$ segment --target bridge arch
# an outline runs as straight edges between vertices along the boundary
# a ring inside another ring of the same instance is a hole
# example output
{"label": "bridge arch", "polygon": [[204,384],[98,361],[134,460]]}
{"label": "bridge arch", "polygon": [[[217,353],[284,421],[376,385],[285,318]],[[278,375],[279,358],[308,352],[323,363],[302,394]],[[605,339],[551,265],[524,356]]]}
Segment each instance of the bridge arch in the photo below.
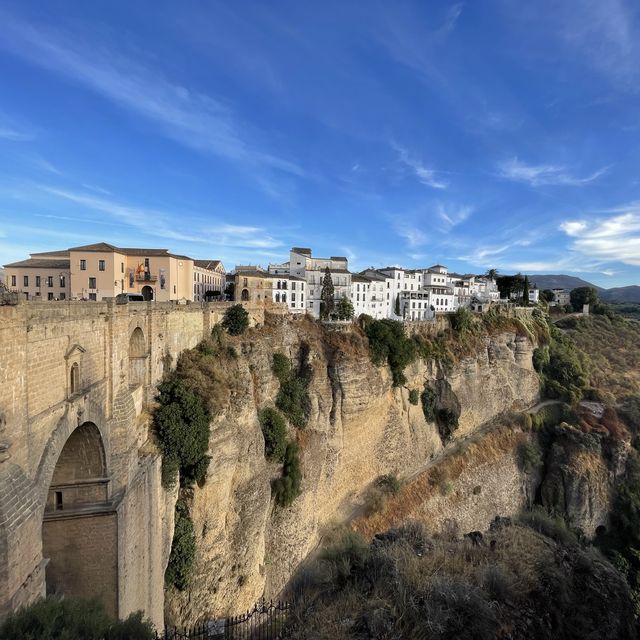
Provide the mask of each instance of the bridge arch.
{"label": "bridge arch", "polygon": [[106,452],[101,432],[94,422],[84,422],[70,433],[58,455],[48,487],[42,520],[42,552],[46,562],[46,593],[73,596],[96,596],[101,598],[107,608],[113,615],[117,615],[117,551],[118,547],[117,516],[111,504]]}

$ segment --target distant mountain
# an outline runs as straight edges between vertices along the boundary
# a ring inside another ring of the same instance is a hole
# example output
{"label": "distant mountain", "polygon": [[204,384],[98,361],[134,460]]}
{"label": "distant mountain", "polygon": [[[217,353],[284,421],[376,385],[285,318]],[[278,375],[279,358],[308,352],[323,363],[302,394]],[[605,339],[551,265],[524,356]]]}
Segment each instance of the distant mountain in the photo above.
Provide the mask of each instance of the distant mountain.
{"label": "distant mountain", "polygon": [[557,288],[570,290],[576,288],[586,286],[592,287],[599,291],[605,290],[598,286],[577,277],[565,275],[529,275],[529,281],[534,284],[537,284],[538,288],[542,290],[547,289],[552,289]]}
{"label": "distant mountain", "polygon": [[599,295],[602,300],[606,302],[628,302],[640,303],[640,286],[636,285],[629,285],[631,286],[620,287],[603,290],[599,292]]}
{"label": "distant mountain", "polygon": [[640,286],[634,285],[605,289],[577,277],[565,275],[530,275],[528,280],[532,283],[537,285],[540,290],[549,289],[560,288],[569,290],[580,287],[588,286],[596,289],[601,300],[605,302],[633,302],[640,303]]}

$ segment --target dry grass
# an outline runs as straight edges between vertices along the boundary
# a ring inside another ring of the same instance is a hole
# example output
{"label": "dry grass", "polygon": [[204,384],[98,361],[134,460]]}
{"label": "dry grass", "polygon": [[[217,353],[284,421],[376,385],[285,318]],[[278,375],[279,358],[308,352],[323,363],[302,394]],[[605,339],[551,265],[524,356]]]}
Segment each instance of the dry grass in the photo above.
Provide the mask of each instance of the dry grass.
{"label": "dry grass", "polygon": [[527,437],[525,433],[505,428],[491,432],[477,442],[473,442],[462,452],[452,455],[405,484],[396,495],[389,496],[379,510],[357,519],[352,524],[353,530],[370,540],[375,534],[399,525],[411,517],[414,512],[427,500],[433,496],[446,494],[450,485],[454,485],[464,470],[470,466],[495,463],[507,453],[518,450]]}
{"label": "dry grass", "polygon": [[618,401],[627,396],[640,394],[640,321],[618,318],[611,319],[606,316],[592,316],[587,318],[573,319],[560,325],[567,329],[579,348],[590,356],[593,364],[590,383],[592,387],[612,394]]}

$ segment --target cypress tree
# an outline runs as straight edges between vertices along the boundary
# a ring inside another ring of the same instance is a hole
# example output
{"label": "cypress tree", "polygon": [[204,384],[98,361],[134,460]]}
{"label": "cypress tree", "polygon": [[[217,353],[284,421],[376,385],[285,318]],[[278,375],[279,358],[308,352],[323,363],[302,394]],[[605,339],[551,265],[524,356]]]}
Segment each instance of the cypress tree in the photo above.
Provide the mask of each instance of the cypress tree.
{"label": "cypress tree", "polygon": [[320,314],[322,319],[328,319],[333,312],[335,307],[334,290],[334,286],[328,265],[325,269],[325,274],[323,280],[320,301],[321,299]]}
{"label": "cypress tree", "polygon": [[529,302],[529,285],[528,276],[525,275],[523,289],[523,301],[525,306],[528,306]]}
{"label": "cypress tree", "polygon": [[395,306],[395,314],[396,316],[400,316],[400,305],[399,292],[396,297]]}

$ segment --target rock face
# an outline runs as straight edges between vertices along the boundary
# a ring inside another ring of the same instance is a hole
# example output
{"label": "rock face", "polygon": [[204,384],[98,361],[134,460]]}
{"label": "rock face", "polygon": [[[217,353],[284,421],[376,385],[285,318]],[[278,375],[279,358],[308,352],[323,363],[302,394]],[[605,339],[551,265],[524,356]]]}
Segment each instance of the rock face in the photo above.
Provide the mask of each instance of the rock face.
{"label": "rock face", "polygon": [[[168,621],[190,624],[207,617],[237,613],[252,606],[258,598],[276,596],[302,560],[319,544],[325,527],[349,516],[366,488],[381,474],[409,475],[421,469],[443,446],[436,424],[426,422],[421,406],[409,403],[409,390],[442,384],[459,407],[459,426],[452,439],[467,435],[500,413],[533,405],[538,397],[538,378],[532,366],[532,343],[510,332],[487,338],[483,349],[446,373],[432,363],[417,362],[406,369],[407,387],[393,388],[389,368],[372,366],[365,339],[356,332],[327,334],[316,324],[305,320],[278,320],[237,340],[238,356],[229,375],[235,381],[228,403],[212,424],[209,453],[212,457],[205,486],[194,489],[191,508],[197,539],[196,571],[189,591],[167,593],[166,612]],[[256,412],[274,403],[280,385],[270,369],[275,351],[282,351],[296,363],[302,356],[309,371],[310,418],[304,432],[290,432],[300,443],[303,472],[303,492],[288,509],[276,507],[270,497],[270,480],[280,474],[280,466],[264,461],[264,442]]]}
{"label": "rock face", "polygon": [[552,443],[546,457],[544,478],[540,488],[540,501],[547,508],[563,515],[572,527],[580,529],[589,537],[593,537],[599,527],[607,528],[612,497],[616,479],[623,474],[629,445],[623,441],[613,441],[598,433],[584,433],[576,428],[565,425],[555,429]]}

